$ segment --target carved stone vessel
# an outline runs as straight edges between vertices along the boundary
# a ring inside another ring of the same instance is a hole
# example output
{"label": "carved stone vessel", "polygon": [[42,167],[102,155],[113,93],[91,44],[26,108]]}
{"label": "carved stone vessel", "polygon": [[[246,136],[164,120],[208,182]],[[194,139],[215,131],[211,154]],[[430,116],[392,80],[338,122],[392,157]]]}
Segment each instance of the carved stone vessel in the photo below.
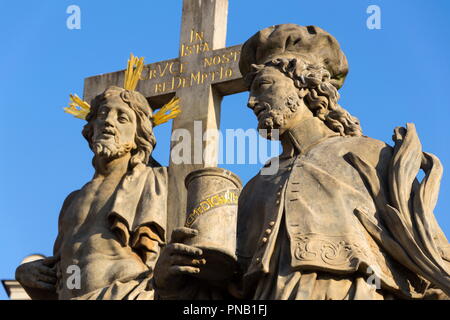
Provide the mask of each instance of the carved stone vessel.
{"label": "carved stone vessel", "polygon": [[226,169],[210,167],[191,172],[186,178],[185,183],[188,195],[187,200],[187,216],[185,226],[198,230],[199,232],[197,236],[187,241],[186,244],[198,247],[203,250],[203,255],[206,260],[206,264],[197,277],[210,281],[222,281],[230,278],[234,271],[236,266],[236,257],[235,253],[236,247],[237,209],[238,198],[242,188],[242,184],[238,176]]}

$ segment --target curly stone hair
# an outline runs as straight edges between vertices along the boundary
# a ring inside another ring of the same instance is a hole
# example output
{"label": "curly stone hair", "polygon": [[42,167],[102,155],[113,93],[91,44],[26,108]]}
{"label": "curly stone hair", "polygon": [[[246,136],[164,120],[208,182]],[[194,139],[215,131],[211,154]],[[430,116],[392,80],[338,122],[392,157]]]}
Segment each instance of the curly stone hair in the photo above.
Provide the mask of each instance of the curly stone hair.
{"label": "curly stone hair", "polygon": [[131,155],[130,165],[133,167],[140,163],[147,164],[154,164],[154,160],[151,156],[151,154],[156,145],[156,139],[153,132],[153,125],[151,121],[152,114],[152,110],[144,96],[138,92],[128,90],[114,86],[108,88],[101,94],[95,97],[92,102],[90,111],[86,118],[87,122],[82,131],[83,136],[88,142],[91,149],[92,149],[93,123],[97,116],[98,109],[105,101],[110,96],[117,95],[135,112],[137,124],[135,143],[137,148],[131,151]]}
{"label": "curly stone hair", "polygon": [[276,68],[293,80],[295,85],[299,90],[299,96],[304,99],[305,103],[315,116],[322,120],[329,128],[343,136],[362,136],[362,130],[358,119],[350,114],[337,103],[340,97],[336,87],[331,84],[330,74],[326,68],[321,64],[308,62],[308,60],[292,58],[276,58],[263,65],[252,64],[252,71],[246,75],[245,80],[249,87],[255,76],[266,67],[270,66]]}

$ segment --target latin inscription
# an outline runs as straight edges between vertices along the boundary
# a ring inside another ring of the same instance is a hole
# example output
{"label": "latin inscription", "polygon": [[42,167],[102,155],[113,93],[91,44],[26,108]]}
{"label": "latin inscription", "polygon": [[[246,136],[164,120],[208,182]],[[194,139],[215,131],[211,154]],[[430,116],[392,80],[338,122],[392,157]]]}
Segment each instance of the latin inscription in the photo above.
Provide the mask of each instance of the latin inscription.
{"label": "latin inscription", "polygon": [[[187,88],[220,80],[225,80],[233,77],[233,67],[239,60],[240,50],[235,50],[220,54],[206,56],[201,59],[201,65],[193,71],[189,67],[187,62],[181,62],[176,60],[145,66],[140,80],[156,80],[161,79],[161,81],[155,83],[153,90],[154,94],[159,94],[183,88]],[[195,30],[191,30],[189,42],[181,44],[180,53],[181,57],[196,55],[205,55],[211,51],[209,43],[204,40],[204,33]]]}
{"label": "latin inscription", "polygon": [[197,217],[215,208],[227,205],[237,205],[239,196],[239,189],[234,189],[230,190],[227,190],[220,192],[205,199],[198,204],[188,216],[186,220],[185,226],[190,228],[197,218]]}

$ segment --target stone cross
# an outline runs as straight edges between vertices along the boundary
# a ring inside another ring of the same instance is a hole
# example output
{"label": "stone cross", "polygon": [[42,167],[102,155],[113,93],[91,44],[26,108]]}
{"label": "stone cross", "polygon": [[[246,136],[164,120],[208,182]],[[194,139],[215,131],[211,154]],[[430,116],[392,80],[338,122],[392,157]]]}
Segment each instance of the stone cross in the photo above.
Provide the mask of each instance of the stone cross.
{"label": "stone cross", "polygon": [[[212,136],[203,140],[200,156],[197,150],[193,150],[196,144],[194,140],[194,121],[201,121],[202,138],[206,129],[219,129],[220,121],[221,100],[223,96],[246,91],[238,66],[241,45],[234,46],[225,48],[228,5],[228,0],[183,0],[182,19],[179,54],[178,58],[152,63],[145,66],[140,81],[136,90],[145,95],[153,109],[159,108],[166,103],[175,95],[180,98],[182,112],[173,122],[172,131],[182,128],[188,130],[191,135],[191,164],[176,164],[170,159],[169,171],[168,236],[173,228],[184,225],[186,206],[186,190],[184,184],[185,175],[196,169],[217,165],[218,149],[218,141]],[[101,93],[109,86],[113,85],[122,86],[125,70],[114,72],[86,78],[84,88],[84,99],[89,102],[97,95]],[[201,155],[207,146],[209,155],[204,159]],[[177,142],[171,143],[171,150]]]}

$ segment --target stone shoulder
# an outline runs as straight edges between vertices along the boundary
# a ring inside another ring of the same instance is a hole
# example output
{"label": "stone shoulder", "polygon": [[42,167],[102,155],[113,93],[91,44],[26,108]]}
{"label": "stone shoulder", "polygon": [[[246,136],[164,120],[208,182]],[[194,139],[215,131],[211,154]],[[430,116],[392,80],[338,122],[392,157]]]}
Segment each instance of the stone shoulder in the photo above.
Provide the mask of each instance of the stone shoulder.
{"label": "stone shoulder", "polygon": [[355,137],[347,137],[337,136],[329,139],[310,151],[312,154],[325,152],[328,154],[335,154],[340,157],[348,153],[353,153],[368,163],[375,167],[386,164],[391,160],[393,153],[393,147],[382,141],[365,136]]}

